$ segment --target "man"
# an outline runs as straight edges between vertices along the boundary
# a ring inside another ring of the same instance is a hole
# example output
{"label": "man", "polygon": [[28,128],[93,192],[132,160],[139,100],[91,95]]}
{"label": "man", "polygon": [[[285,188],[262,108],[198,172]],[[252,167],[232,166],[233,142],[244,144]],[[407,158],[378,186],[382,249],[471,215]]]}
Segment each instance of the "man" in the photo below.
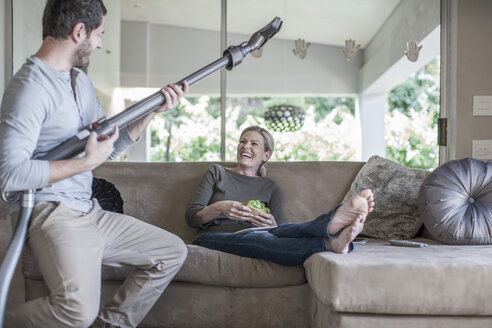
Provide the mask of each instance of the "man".
{"label": "man", "polygon": [[[80,68],[87,67],[91,53],[102,46],[101,36],[104,32],[103,16],[107,13],[102,0],[48,0],[43,16],[43,43],[37,53],[29,59],[10,81],[2,100],[0,130],[0,186],[2,191],[16,191],[40,189],[35,196],[35,206],[28,232],[27,245],[42,273],[50,292],[49,296],[33,300],[6,314],[4,327],[89,327],[135,327],[140,323],[183,264],[187,254],[185,245],[177,236],[129,216],[103,211],[95,200],[91,200],[92,170],[111,157],[116,156],[136,141],[154,115],[175,107],[188,88],[186,82],[182,89],[174,84],[161,89],[166,101],[163,106],[120,131],[116,127],[111,136],[98,136],[93,132],[89,138],[84,153],[76,158],[56,161],[33,160],[34,155],[51,149],[76,134],[85,126],[104,115],[96,98],[94,87],[87,76]],[[128,265],[135,267],[113,298],[99,310],[100,299],[101,263],[112,266]],[[12,206],[11,211],[19,210]]]}

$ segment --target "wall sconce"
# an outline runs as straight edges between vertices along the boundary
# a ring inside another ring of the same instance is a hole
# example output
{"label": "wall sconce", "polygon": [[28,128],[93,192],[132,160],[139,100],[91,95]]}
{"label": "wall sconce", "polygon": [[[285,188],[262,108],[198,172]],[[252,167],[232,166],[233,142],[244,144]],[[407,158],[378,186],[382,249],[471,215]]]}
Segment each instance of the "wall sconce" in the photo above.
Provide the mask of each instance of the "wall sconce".
{"label": "wall sconce", "polygon": [[355,40],[349,39],[345,41],[345,46],[343,49],[343,54],[347,61],[350,61],[354,59],[355,58],[360,47],[360,44],[356,45],[355,44]]}
{"label": "wall sconce", "polygon": [[408,60],[413,62],[417,61],[419,54],[420,51],[422,47],[422,45],[418,46],[416,41],[408,41],[406,44],[407,50],[403,53],[407,56]]}
{"label": "wall sconce", "polygon": [[306,44],[304,39],[300,39],[300,38],[297,40],[295,40],[295,49],[293,49],[293,52],[295,56],[301,58],[299,59],[304,59],[307,53],[307,49],[310,45],[311,43],[309,42],[307,43]]}
{"label": "wall sconce", "polygon": [[263,47],[260,48],[251,52],[251,55],[256,58],[260,58],[263,52]]}

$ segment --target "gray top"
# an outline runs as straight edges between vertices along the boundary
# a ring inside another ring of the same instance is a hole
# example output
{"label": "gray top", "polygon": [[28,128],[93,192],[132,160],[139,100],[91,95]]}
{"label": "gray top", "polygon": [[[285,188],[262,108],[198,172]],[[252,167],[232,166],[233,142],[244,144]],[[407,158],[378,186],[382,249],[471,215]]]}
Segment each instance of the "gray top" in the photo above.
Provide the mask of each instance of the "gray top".
{"label": "gray top", "polygon": [[[54,70],[38,58],[32,55],[10,81],[3,96],[0,115],[0,191],[19,191],[43,188],[35,193],[35,202],[46,201],[63,202],[67,207],[87,213],[92,207],[91,199],[92,191],[92,171],[81,173],[48,186],[49,176],[49,161],[32,159],[34,156],[44,153],[77,134],[86,126],[105,116],[97,99],[94,87],[86,74],[80,70],[75,68],[68,72]],[[115,144],[115,152],[111,155],[112,159],[134,143],[125,127],[120,132],[120,137]],[[18,204],[12,204],[11,211],[18,210]]]}
{"label": "gray top", "polygon": [[206,206],[222,200],[233,200],[241,202],[252,200],[260,200],[268,207],[278,223],[282,217],[281,208],[281,196],[280,189],[274,181],[265,177],[252,177],[243,175],[227,169],[221,165],[213,164],[208,169],[204,175],[187,211],[185,217],[188,225],[191,227],[217,231],[232,231],[253,226],[251,223],[228,219],[223,214],[204,226],[200,225],[199,217],[195,214]]}

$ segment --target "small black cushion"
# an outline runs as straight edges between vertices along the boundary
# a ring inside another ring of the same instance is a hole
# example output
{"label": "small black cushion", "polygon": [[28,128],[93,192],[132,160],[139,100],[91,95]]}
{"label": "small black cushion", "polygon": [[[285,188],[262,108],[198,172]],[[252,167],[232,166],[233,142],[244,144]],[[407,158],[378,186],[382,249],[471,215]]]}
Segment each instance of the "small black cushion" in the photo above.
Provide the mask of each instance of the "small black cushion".
{"label": "small black cushion", "polygon": [[120,193],[114,185],[110,182],[104,179],[94,177],[92,185],[92,198],[96,198],[100,206],[104,210],[115,212],[123,214],[123,201]]}
{"label": "small black cushion", "polygon": [[426,178],[419,192],[419,208],[420,214],[426,228],[436,240],[448,244],[492,244],[492,164],[485,161],[469,158],[464,159],[451,161],[438,167]]}

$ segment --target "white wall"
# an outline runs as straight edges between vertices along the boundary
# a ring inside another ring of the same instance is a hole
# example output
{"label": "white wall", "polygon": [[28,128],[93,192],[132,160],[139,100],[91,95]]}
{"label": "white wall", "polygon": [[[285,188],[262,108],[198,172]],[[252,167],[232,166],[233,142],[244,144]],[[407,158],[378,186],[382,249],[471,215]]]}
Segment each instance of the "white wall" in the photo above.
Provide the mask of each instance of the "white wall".
{"label": "white wall", "polygon": [[473,116],[473,96],[492,96],[492,66],[491,62],[492,44],[490,40],[490,33],[492,29],[492,0],[464,0],[458,2],[457,27],[456,78],[456,135],[455,158],[449,159],[458,159],[472,156],[472,140],[492,140],[492,116]]}

